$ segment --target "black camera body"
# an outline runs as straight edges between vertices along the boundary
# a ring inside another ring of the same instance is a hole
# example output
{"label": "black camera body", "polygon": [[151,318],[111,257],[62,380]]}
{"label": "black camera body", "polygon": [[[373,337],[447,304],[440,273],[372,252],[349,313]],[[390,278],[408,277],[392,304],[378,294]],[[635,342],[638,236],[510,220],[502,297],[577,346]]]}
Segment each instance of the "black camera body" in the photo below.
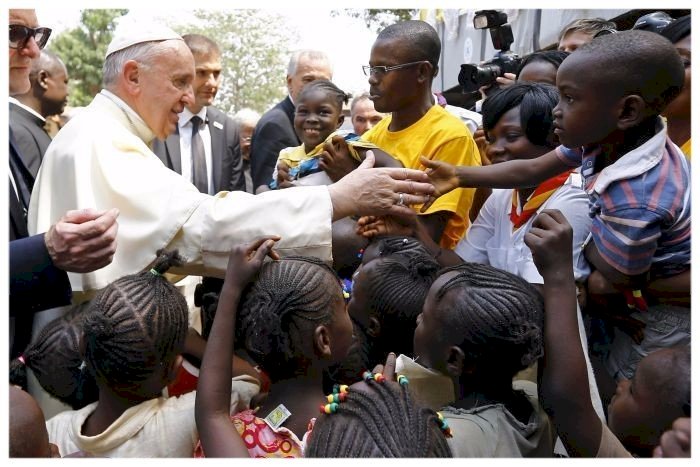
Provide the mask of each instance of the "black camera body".
{"label": "black camera body", "polygon": [[482,10],[475,13],[474,26],[477,29],[489,28],[493,47],[500,50],[495,54],[493,59],[480,65],[470,64],[462,64],[458,79],[464,94],[477,91],[481,87],[495,83],[497,77],[502,76],[506,73],[515,73],[523,60],[509,49],[514,40],[511,27],[507,22],[507,15],[503,12],[492,10]]}

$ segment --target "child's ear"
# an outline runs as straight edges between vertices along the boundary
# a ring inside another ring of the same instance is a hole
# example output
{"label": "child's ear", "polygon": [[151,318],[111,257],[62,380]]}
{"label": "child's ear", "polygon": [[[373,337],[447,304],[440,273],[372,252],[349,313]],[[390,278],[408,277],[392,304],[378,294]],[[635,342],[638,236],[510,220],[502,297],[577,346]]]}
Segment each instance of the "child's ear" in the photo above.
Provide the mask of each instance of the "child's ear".
{"label": "child's ear", "polygon": [[641,96],[634,94],[623,97],[622,101],[622,105],[620,113],[618,117],[618,126],[620,130],[626,130],[634,127],[638,125],[647,117],[648,110],[647,105]]}
{"label": "child's ear", "polygon": [[345,116],[341,113],[338,119],[337,125],[336,129],[340,128],[344,122],[344,120]]}
{"label": "child's ear", "polygon": [[330,359],[331,355],[331,342],[329,330],[325,325],[320,325],[315,328],[313,336],[314,351],[317,356],[321,359]]}
{"label": "child's ear", "polygon": [[462,375],[464,369],[465,361],[465,355],[461,348],[457,346],[452,346],[448,349],[448,353],[446,362],[446,366],[448,373],[451,377],[458,378]]}
{"label": "child's ear", "polygon": [[372,316],[369,319],[369,324],[367,328],[367,335],[375,339],[381,337],[382,331],[381,327],[381,323],[376,317]]}

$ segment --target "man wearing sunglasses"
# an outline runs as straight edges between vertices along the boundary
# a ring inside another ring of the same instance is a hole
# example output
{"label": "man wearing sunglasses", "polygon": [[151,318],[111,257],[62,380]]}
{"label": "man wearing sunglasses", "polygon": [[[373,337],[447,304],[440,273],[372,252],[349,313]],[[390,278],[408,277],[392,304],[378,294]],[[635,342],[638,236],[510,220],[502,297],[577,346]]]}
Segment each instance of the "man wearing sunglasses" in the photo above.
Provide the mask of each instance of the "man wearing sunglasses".
{"label": "man wearing sunglasses", "polygon": [[[53,225],[48,225],[38,235],[28,236],[26,215],[34,178],[24,164],[11,131],[9,135],[10,223],[10,356],[15,359],[24,349],[30,340],[34,312],[71,303],[71,289],[66,272],[89,272],[110,263],[116,247],[117,211],[101,212],[92,209],[62,213]],[[34,10],[20,10],[10,9],[9,14],[9,96],[26,93],[30,87],[29,76],[33,60],[37,59],[51,32],[49,28],[37,27],[38,22]]]}
{"label": "man wearing sunglasses", "polygon": [[195,69],[193,55],[181,37],[173,31],[154,22],[124,18],[119,24],[107,49],[103,71],[104,89],[56,135],[48,149],[33,193],[29,214],[30,232],[45,228],[66,210],[88,205],[103,207],[115,205],[120,208],[119,249],[112,264],[92,273],[70,276],[74,291],[84,292],[73,301],[84,300],[120,276],[148,269],[159,249],[178,249],[187,262],[173,273],[223,277],[232,245],[251,241],[265,235],[280,235],[281,239],[276,247],[283,255],[306,254],[331,262],[331,221],[354,215],[410,214],[411,210],[396,203],[400,199],[409,204],[424,202],[426,193],[433,191],[424,172],[405,169],[370,169],[373,160],[370,156],[362,169],[331,186],[301,187],[291,190],[273,191],[255,196],[242,192],[222,192],[214,196],[199,191],[190,181],[163,165],[150,147],[154,138],[165,138],[176,129],[181,111],[194,100],[192,85]]}

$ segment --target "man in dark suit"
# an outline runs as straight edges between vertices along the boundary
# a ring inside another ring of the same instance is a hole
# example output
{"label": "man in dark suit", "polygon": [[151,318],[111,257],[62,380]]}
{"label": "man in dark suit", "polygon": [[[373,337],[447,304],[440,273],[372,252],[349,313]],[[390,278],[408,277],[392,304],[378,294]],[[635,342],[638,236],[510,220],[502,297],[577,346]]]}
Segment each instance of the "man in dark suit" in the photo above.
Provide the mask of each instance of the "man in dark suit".
{"label": "man in dark suit", "polygon": [[[34,178],[25,165],[10,129],[9,136],[9,153],[10,267],[9,271],[10,301],[10,358],[16,358],[28,344],[31,336],[33,313],[49,308],[70,304],[72,290],[65,271],[80,272],[94,271],[110,263],[116,248],[117,209],[102,213],[92,210],[70,211],[46,232],[29,237],[26,216]],[[37,27],[38,23],[34,10],[19,10],[9,9],[9,95],[14,96],[25,93],[30,89],[29,77],[32,61],[38,57],[51,32],[48,28]]]}
{"label": "man in dark suit", "polygon": [[63,111],[67,102],[68,90],[68,75],[66,67],[59,57],[51,52],[42,49],[40,57],[32,62],[32,69],[29,75],[31,87],[28,92],[10,97],[10,127],[13,131],[14,139],[25,165],[32,175],[36,177],[41,161],[51,140],[45,128],[46,118],[53,115],[60,115]]}
{"label": "man in dark suit", "polygon": [[289,63],[286,79],[288,91],[288,96],[263,115],[257,125],[252,137],[251,150],[251,173],[256,193],[267,191],[281,148],[300,146],[301,143],[294,130],[293,122],[294,118],[294,101],[305,84],[320,79],[332,80],[332,71],[329,59],[325,53],[313,50],[300,50],[293,54]]}
{"label": "man in dark suit", "polygon": [[192,182],[204,193],[215,194],[220,191],[245,191],[245,182],[240,147],[238,127],[232,118],[211,105],[217,93],[221,80],[221,53],[217,44],[205,36],[197,34],[190,34],[182,36],[195,58],[195,78],[192,84],[194,92],[194,102],[181,113],[176,132],[164,140],[155,140],[153,144],[154,153],[160,158],[167,167],[181,174]]}

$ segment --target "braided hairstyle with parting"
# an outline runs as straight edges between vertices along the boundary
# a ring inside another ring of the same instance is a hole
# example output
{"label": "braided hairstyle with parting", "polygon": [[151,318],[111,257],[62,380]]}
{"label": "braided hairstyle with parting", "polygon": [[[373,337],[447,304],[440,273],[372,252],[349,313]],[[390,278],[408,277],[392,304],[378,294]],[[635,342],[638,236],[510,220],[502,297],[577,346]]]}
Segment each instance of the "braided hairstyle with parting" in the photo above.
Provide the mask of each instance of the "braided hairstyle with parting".
{"label": "braided hairstyle with parting", "polygon": [[65,314],[49,322],[31,342],[22,355],[23,363],[19,358],[10,362],[10,383],[27,389],[27,368],[31,369],[43,389],[56,398],[76,410],[96,401],[98,397],[98,388],[96,382],[84,364],[80,347],[83,329],[82,325],[87,303],[72,308]]}
{"label": "braided hairstyle with parting", "polygon": [[440,275],[450,272],[458,273],[439,288],[436,294],[436,300],[444,332],[462,339],[459,346],[464,353],[468,362],[475,363],[479,371],[513,375],[534,363],[543,353],[544,306],[542,297],[534,287],[522,278],[488,265],[473,263],[466,263],[443,269]]}
{"label": "braided hairstyle with parting", "polygon": [[[367,271],[367,304],[370,308],[370,313],[377,317],[382,327],[382,336],[374,346],[373,358],[384,360],[388,351],[413,355],[413,337],[416,327],[416,319],[421,312],[429,290],[441,267],[422,245],[415,238],[405,244],[402,237],[389,237],[384,240],[384,246],[380,256]],[[399,249],[402,244],[406,249]]]}
{"label": "braided hairstyle with parting", "polygon": [[338,404],[337,412],[333,414],[323,414],[318,418],[310,435],[304,455],[308,457],[452,457],[447,441],[440,427],[435,411],[417,406],[410,396],[407,386],[370,381],[371,393],[350,390],[345,401]]}
{"label": "braided hairstyle with parting", "polygon": [[343,91],[331,81],[322,79],[311,82],[305,85],[300,92],[297,99],[299,103],[302,101],[305,95],[314,91],[319,91],[325,93],[336,105],[337,111],[342,112],[343,104],[347,104],[349,99],[351,96]]}
{"label": "braided hairstyle with parting", "polygon": [[340,280],[332,268],[316,258],[290,255],[282,260],[264,263],[255,281],[248,285],[243,293],[237,319],[237,340],[242,343],[250,356],[269,376],[272,381],[305,374],[314,357],[313,342],[313,332],[317,326],[330,324],[333,318],[333,309],[344,301]]}
{"label": "braided hairstyle with parting", "polygon": [[85,359],[97,378],[112,387],[116,385],[139,385],[160,368],[168,367],[183,349],[188,325],[188,308],[184,298],[173,285],[161,275],[171,267],[183,264],[183,260],[176,250],[168,252],[160,249],[152,269],[120,278],[101,291],[93,300],[84,324],[86,354]]}

